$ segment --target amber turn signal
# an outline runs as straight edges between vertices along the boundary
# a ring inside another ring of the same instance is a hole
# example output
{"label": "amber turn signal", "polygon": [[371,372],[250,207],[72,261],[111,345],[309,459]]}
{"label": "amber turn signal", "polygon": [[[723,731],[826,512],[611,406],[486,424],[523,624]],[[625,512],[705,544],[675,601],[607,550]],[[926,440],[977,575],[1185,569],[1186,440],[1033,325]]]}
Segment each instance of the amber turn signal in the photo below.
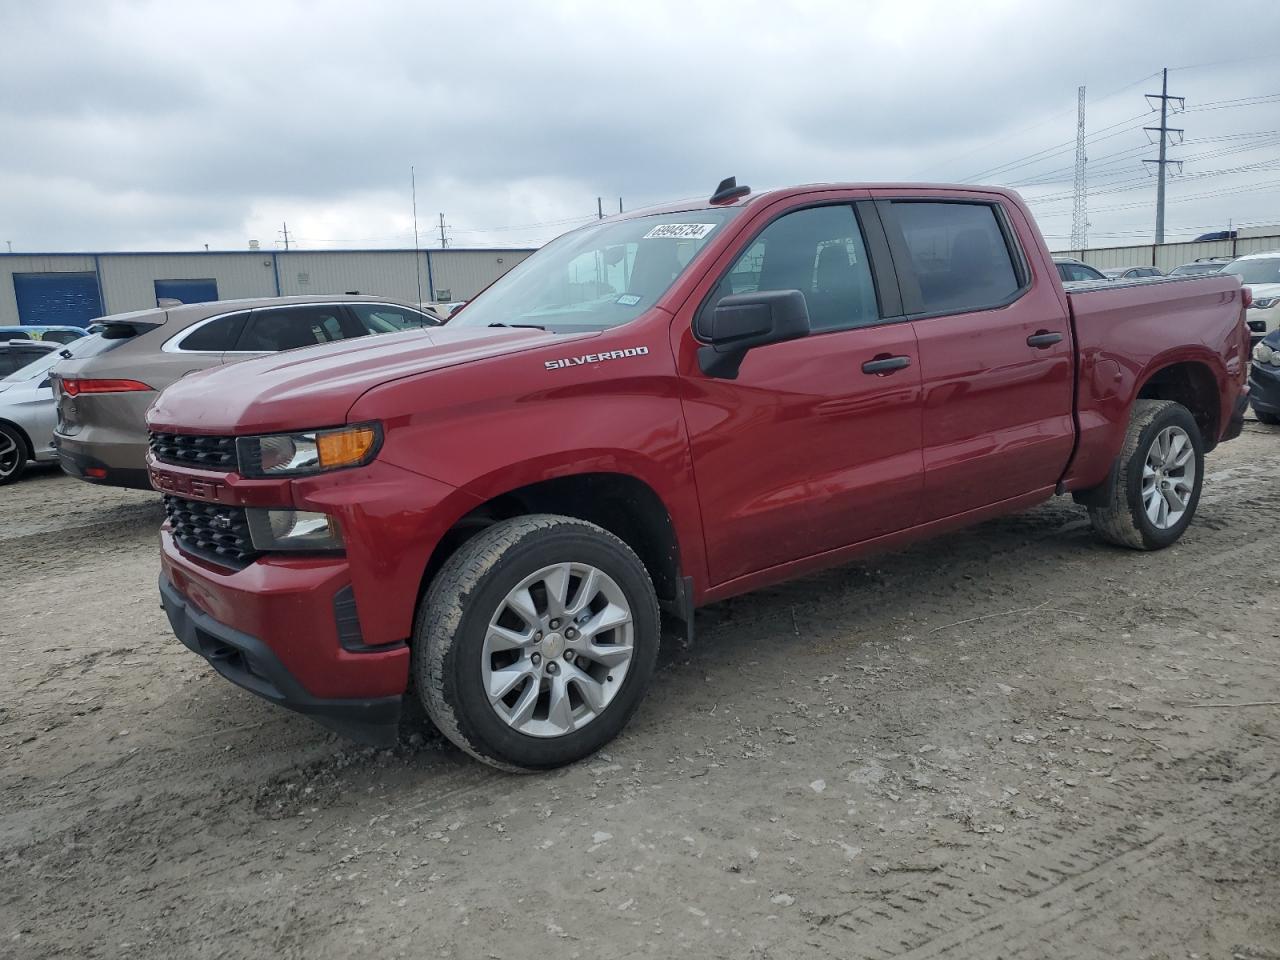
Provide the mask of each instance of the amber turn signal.
{"label": "amber turn signal", "polygon": [[321,469],[329,469],[358,464],[364,461],[375,444],[377,437],[375,429],[368,426],[359,426],[341,430],[318,433],[316,439]]}

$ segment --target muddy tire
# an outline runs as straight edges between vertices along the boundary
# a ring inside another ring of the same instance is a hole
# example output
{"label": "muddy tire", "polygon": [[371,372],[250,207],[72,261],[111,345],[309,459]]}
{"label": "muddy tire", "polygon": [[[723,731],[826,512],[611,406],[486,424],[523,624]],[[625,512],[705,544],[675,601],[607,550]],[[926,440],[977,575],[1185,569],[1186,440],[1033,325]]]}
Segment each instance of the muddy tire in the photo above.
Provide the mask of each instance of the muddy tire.
{"label": "muddy tire", "polygon": [[1255,408],[1254,411],[1255,415],[1260,422],[1267,425],[1280,425],[1280,415],[1268,412],[1261,411]]}
{"label": "muddy tire", "polygon": [[1178,541],[1194,516],[1201,493],[1204,471],[1203,441],[1198,426],[1188,410],[1176,402],[1160,400],[1136,400],[1106,505],[1088,508],[1091,521],[1097,536],[1110,543],[1138,550],[1158,550]]}
{"label": "muddy tire", "polygon": [[478,759],[511,772],[550,769],[590,756],[620,733],[643,698],[655,668],[660,636],[660,619],[654,587],[641,561],[624,542],[593,523],[555,515],[533,515],[496,523],[466,542],[437,573],[418,611],[413,640],[413,679],[429,717],[449,740]]}
{"label": "muddy tire", "polygon": [[25,472],[28,458],[30,454],[25,437],[17,429],[0,423],[0,485],[16,482]]}

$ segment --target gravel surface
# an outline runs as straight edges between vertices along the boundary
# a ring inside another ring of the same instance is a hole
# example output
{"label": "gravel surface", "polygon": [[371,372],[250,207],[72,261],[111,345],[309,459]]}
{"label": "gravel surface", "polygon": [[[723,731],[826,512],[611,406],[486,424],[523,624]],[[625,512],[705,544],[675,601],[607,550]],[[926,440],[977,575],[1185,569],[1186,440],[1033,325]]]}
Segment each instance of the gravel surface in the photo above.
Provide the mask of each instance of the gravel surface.
{"label": "gravel surface", "polygon": [[158,497],[96,488],[41,469],[0,496],[0,957],[279,958],[424,957],[971,958],[1280,958],[1280,481],[1280,430],[1248,422],[1244,436],[1211,455],[1199,515],[1180,545],[1146,555],[1097,545],[1081,509],[1062,498],[1031,512],[699,611],[695,645],[668,644],[651,693],[626,734],[591,761],[544,776],[510,776],[479,765],[427,731],[393,750],[364,750],[234,688],[172,638],[156,595]]}

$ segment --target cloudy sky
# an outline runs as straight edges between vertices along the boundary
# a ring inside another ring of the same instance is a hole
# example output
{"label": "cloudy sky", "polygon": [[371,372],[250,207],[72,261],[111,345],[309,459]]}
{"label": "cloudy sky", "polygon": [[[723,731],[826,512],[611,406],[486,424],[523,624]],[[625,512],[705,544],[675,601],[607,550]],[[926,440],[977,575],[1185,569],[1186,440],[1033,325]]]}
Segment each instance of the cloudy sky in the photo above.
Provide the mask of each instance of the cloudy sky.
{"label": "cloudy sky", "polygon": [[1170,92],[1185,96],[1187,110],[1173,120],[1187,141],[1169,153],[1188,161],[1169,187],[1169,240],[1235,224],[1280,223],[1280,53],[1280,5],[1270,0],[1141,3],[913,2],[523,2],[376,0],[329,2],[0,1],[0,237],[16,251],[242,249],[252,238],[276,246],[283,220],[303,248],[413,246],[410,167],[415,167],[422,244],[439,245],[438,213],[445,213],[451,245],[536,245],[594,215],[599,195],[608,210],[706,194],[730,173],[757,188],[813,181],[918,179],[1012,184],[1032,200],[1050,244],[1065,249],[1070,230],[1077,85],[1088,85],[1091,246],[1151,241],[1155,189],[1141,161],[1156,155],[1141,127],[1158,122],[1142,95],[1159,89],[1158,70],[1170,66]]}

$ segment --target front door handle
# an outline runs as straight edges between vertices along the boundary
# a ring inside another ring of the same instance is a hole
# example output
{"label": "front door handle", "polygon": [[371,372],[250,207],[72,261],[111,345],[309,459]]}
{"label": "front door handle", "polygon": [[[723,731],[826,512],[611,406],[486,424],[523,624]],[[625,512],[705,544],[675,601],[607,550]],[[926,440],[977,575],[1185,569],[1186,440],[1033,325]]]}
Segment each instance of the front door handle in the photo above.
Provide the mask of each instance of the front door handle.
{"label": "front door handle", "polygon": [[884,375],[908,367],[912,360],[907,356],[889,356],[875,359],[863,363],[861,369],[866,374]]}
{"label": "front door handle", "polygon": [[1039,349],[1045,349],[1062,341],[1064,336],[1060,333],[1041,330],[1028,337],[1026,341],[1029,346]]}

